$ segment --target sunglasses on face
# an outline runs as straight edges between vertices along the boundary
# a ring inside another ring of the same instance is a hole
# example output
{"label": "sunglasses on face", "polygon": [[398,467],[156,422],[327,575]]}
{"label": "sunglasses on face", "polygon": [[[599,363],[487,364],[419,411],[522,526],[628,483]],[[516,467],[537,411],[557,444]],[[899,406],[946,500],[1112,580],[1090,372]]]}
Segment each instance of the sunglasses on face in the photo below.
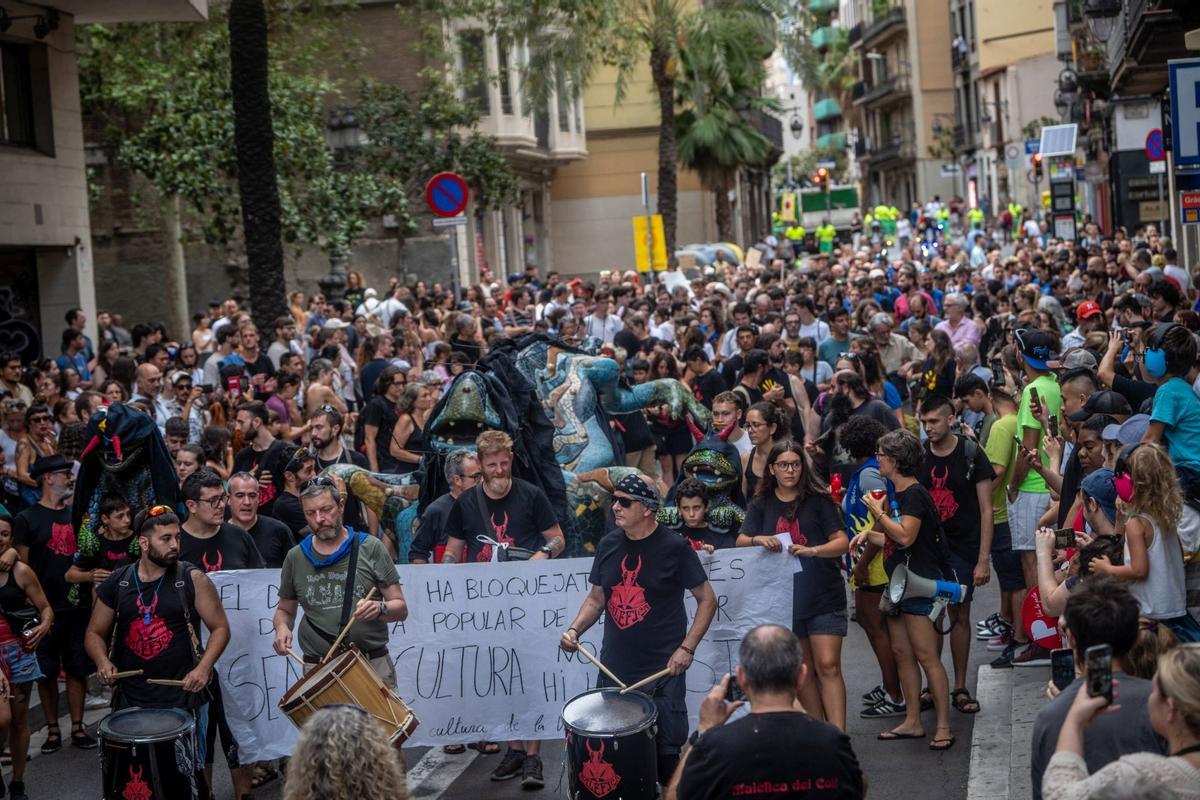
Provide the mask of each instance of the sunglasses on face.
{"label": "sunglasses on face", "polygon": [[614,496],[613,501],[625,509],[629,509],[635,501],[633,498],[625,496]]}
{"label": "sunglasses on face", "polygon": [[30,418],[30,423],[36,424],[39,423],[50,422],[52,418],[48,415],[36,415]]}

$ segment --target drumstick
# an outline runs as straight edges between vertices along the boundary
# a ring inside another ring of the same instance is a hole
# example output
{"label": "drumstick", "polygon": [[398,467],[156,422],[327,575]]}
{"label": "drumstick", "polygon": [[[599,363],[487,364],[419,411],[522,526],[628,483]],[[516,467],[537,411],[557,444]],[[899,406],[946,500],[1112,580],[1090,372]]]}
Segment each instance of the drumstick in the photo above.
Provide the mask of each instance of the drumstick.
{"label": "drumstick", "polygon": [[150,678],[145,682],[156,685],[181,687],[185,685],[184,680],[161,679]]}
{"label": "drumstick", "polygon": [[667,667],[621,690],[620,694],[625,694],[640,688],[661,678],[667,676],[670,672],[670,668]]}
{"label": "drumstick", "polygon": [[577,651],[582,654],[610,678],[616,682],[624,691],[626,685],[600,661],[597,657],[593,655],[585,648],[580,644]]}
{"label": "drumstick", "polygon": [[[328,659],[337,649],[341,642],[355,621],[352,617],[346,624],[333,644],[327,652],[325,659]],[[370,601],[376,592],[377,588],[373,586],[364,599]]]}
{"label": "drumstick", "polygon": [[139,669],[134,670],[129,670],[115,673],[111,676],[113,680],[121,679],[140,676],[143,674],[143,670]]}
{"label": "drumstick", "polygon": [[304,665],[304,661],[302,657],[296,653],[294,649],[288,649],[288,655],[294,659],[303,666]]}

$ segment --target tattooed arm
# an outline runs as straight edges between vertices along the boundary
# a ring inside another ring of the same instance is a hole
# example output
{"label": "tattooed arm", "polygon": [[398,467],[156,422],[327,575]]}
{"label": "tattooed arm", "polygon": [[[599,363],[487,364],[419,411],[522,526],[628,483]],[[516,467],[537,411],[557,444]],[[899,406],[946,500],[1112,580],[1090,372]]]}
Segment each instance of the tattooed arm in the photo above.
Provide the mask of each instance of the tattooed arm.
{"label": "tattooed arm", "polygon": [[556,524],[542,533],[546,543],[544,549],[540,550],[531,557],[531,560],[537,560],[556,557],[562,553],[565,548],[565,541],[559,525]]}

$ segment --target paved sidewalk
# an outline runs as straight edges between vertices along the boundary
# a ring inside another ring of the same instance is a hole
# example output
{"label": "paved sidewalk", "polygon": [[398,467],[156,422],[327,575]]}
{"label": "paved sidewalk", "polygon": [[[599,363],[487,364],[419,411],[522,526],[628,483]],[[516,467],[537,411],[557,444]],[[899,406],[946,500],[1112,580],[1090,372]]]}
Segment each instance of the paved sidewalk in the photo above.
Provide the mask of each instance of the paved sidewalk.
{"label": "paved sidewalk", "polygon": [[978,698],[983,707],[989,709],[1009,709],[1009,713],[981,714],[975,724],[972,737],[967,800],[1028,800],[1031,796],[1030,761],[1032,734],[1037,715],[1046,702],[1045,689],[1050,676],[1050,667],[993,669],[989,666],[980,666],[978,673]]}

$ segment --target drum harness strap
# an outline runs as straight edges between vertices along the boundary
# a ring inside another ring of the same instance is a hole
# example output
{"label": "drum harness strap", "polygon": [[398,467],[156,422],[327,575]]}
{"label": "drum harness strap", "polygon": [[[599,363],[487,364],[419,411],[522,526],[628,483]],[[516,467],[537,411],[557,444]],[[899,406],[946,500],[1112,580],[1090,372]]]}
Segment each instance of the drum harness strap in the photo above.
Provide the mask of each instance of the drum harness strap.
{"label": "drum harness strap", "polygon": [[[198,568],[187,562],[177,562],[174,586],[178,594],[191,644],[192,666],[195,667],[200,661],[202,652],[199,638],[192,621],[190,608],[193,601],[189,599],[184,575]],[[111,632],[108,652],[110,661],[115,653],[116,636],[119,625],[119,614],[120,602],[114,610],[114,621]],[[137,568],[138,561],[125,566],[117,585],[123,590],[131,585],[130,578],[133,570]],[[196,694],[196,699],[189,702],[189,707],[194,703],[197,708],[212,699],[211,689],[207,688]],[[116,708],[119,685],[113,691],[113,706]]]}
{"label": "drum harness strap", "polygon": [[[349,621],[353,612],[354,601],[354,590],[358,565],[358,559],[362,535],[355,531],[352,536],[342,610],[338,630],[344,629]],[[336,636],[327,633],[306,617],[313,630],[324,640],[331,645],[336,641]],[[379,658],[387,655],[388,651],[385,647],[363,654],[369,659]],[[305,664],[320,664],[324,657],[305,654],[304,659]],[[339,646],[339,651],[347,649],[348,645],[344,641]]]}

